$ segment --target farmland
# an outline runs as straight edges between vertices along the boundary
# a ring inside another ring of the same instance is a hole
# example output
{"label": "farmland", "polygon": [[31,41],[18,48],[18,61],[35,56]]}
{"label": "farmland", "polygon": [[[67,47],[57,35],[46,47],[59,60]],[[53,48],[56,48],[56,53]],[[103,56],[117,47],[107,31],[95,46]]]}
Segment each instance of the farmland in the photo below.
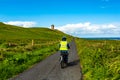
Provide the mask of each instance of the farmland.
{"label": "farmland", "polygon": [[77,49],[78,47],[78,52],[80,59],[82,71],[83,76],[84,80],[119,80],[120,78],[120,41],[118,40],[92,40],[80,39],[76,39]]}

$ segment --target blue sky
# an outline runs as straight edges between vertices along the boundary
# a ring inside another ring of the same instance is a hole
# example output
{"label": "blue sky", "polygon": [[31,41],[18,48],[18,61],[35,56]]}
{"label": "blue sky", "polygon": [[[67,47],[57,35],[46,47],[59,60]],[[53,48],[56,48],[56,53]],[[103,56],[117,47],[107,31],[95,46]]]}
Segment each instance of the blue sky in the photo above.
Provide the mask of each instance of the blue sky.
{"label": "blue sky", "polygon": [[[8,23],[11,24],[18,25],[26,27],[35,26],[41,26],[50,27],[51,24],[53,24],[57,27],[56,28],[61,30],[72,35],[78,36],[81,37],[120,37],[120,1],[118,0],[0,0],[0,22]],[[82,27],[78,24],[80,24],[85,27]],[[86,25],[84,25],[88,23],[90,24]],[[68,27],[68,25],[70,26],[72,27]],[[111,26],[112,24],[112,27],[108,27]],[[74,31],[73,29],[74,27]],[[70,31],[71,29],[71,33]],[[77,26],[79,27],[76,27]]]}

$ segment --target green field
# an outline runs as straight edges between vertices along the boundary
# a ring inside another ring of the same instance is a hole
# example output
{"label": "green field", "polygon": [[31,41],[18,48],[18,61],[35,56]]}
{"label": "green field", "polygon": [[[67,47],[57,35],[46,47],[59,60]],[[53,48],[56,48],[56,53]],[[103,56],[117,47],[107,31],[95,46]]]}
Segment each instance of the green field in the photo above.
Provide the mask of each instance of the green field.
{"label": "green field", "polygon": [[118,40],[90,40],[80,39],[76,39],[77,49],[78,47],[78,52],[80,59],[83,76],[83,79],[86,80],[120,80],[120,41]]}
{"label": "green field", "polygon": [[23,72],[24,70],[29,68],[36,63],[42,60],[51,55],[57,51],[58,51],[58,44],[62,37],[65,36],[69,39],[69,42],[72,37],[68,35],[63,33],[63,32],[57,30],[53,30],[46,28],[24,28],[16,26],[8,25],[6,25],[2,23],[0,23],[0,80],[5,80],[16,75],[17,74]]}
{"label": "green field", "polygon": [[[65,36],[67,37],[69,42],[70,42],[73,37],[62,32],[57,30],[53,30],[46,28],[24,28],[16,26],[8,25],[6,25],[0,22],[0,80],[5,80],[14,76],[20,73],[29,68],[30,68],[35,64],[58,51],[58,44],[62,37]],[[80,59],[81,69],[82,67],[82,72],[84,80],[120,80],[120,41],[118,40],[89,40],[77,38],[74,40],[76,41],[77,49]]]}

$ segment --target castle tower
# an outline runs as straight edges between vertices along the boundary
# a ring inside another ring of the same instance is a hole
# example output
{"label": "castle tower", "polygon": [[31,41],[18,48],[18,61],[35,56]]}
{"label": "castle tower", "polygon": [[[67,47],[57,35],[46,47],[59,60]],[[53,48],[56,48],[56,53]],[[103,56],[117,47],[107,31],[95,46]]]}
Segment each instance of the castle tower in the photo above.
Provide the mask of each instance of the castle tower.
{"label": "castle tower", "polygon": [[52,23],[51,28],[53,31],[54,29],[54,25]]}

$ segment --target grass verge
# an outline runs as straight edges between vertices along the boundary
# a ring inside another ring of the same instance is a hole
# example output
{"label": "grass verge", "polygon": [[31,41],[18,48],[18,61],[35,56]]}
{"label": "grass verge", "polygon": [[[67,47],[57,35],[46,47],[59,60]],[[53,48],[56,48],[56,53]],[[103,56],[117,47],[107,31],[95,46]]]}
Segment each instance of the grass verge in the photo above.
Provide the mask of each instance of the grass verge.
{"label": "grass verge", "polygon": [[120,80],[120,41],[118,40],[119,41],[113,40],[90,40],[80,39],[76,39],[77,48],[81,63],[82,71],[84,80]]}

